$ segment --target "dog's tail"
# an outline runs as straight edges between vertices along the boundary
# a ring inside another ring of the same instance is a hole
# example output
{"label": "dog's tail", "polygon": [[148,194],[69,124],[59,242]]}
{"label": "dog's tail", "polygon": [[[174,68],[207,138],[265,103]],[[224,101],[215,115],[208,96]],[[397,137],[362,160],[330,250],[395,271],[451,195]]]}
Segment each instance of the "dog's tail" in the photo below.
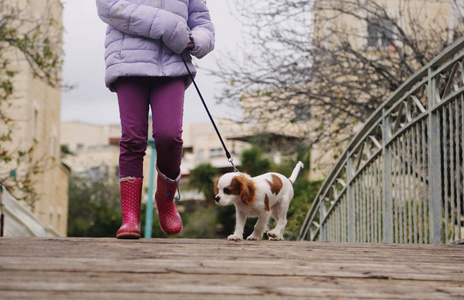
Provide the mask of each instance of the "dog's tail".
{"label": "dog's tail", "polygon": [[301,168],[304,168],[304,164],[300,161],[299,161],[293,171],[290,177],[289,178],[290,182],[293,184],[295,181],[298,175]]}

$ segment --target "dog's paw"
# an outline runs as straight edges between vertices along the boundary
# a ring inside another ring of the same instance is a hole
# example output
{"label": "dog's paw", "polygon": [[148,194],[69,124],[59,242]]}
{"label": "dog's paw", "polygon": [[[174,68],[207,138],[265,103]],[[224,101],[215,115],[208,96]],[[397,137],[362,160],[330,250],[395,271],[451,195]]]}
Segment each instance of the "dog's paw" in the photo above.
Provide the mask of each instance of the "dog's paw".
{"label": "dog's paw", "polygon": [[257,241],[262,240],[262,238],[258,236],[251,235],[247,237],[247,240],[252,241]]}
{"label": "dog's paw", "polygon": [[231,241],[241,241],[242,239],[242,238],[236,235],[230,235],[229,237],[228,235],[228,240]]}
{"label": "dog's paw", "polygon": [[269,238],[269,240],[274,241],[283,241],[284,239],[284,238],[275,233],[271,231],[272,232],[268,232],[267,234]]}

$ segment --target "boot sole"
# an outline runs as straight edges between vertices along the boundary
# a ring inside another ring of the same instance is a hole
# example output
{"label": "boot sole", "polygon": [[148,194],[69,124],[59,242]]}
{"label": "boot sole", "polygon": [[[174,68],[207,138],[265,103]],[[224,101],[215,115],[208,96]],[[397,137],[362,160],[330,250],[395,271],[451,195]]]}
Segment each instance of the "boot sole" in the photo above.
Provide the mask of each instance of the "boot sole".
{"label": "boot sole", "polygon": [[160,227],[165,234],[173,236],[171,235],[177,235],[181,233],[183,228],[182,226],[180,229],[181,230],[166,230],[163,228],[164,227],[160,225]]}
{"label": "boot sole", "polygon": [[141,235],[137,233],[134,233],[127,232],[123,233],[117,234],[116,238],[119,239],[140,239]]}

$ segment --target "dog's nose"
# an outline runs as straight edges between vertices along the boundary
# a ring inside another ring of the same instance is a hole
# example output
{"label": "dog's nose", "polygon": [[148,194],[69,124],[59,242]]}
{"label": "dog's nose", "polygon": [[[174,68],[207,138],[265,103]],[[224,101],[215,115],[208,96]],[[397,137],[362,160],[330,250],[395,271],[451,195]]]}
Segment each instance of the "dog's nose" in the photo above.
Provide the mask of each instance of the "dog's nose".
{"label": "dog's nose", "polygon": [[220,198],[218,195],[216,196],[215,197],[215,201],[218,202],[219,202]]}

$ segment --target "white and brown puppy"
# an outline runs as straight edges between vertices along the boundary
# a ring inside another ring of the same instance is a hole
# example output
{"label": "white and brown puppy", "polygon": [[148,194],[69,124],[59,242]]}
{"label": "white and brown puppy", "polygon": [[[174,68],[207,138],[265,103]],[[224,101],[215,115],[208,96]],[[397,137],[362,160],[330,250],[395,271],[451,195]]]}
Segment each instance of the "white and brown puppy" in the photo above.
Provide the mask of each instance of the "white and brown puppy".
{"label": "white and brown puppy", "polygon": [[239,241],[243,239],[244,228],[247,217],[258,217],[257,223],[255,224],[253,233],[246,240],[261,240],[263,234],[267,227],[271,215],[277,222],[276,228],[266,233],[270,240],[283,240],[283,236],[287,221],[286,217],[289,206],[294,194],[293,187],[293,183],[296,179],[300,170],[304,166],[302,162],[298,162],[289,178],[277,173],[268,173],[255,177],[250,177],[249,175],[237,172],[227,173],[220,177],[215,183],[216,195],[215,200],[218,205],[225,206],[232,204],[236,205],[236,225],[234,234],[229,236],[227,240]]}

